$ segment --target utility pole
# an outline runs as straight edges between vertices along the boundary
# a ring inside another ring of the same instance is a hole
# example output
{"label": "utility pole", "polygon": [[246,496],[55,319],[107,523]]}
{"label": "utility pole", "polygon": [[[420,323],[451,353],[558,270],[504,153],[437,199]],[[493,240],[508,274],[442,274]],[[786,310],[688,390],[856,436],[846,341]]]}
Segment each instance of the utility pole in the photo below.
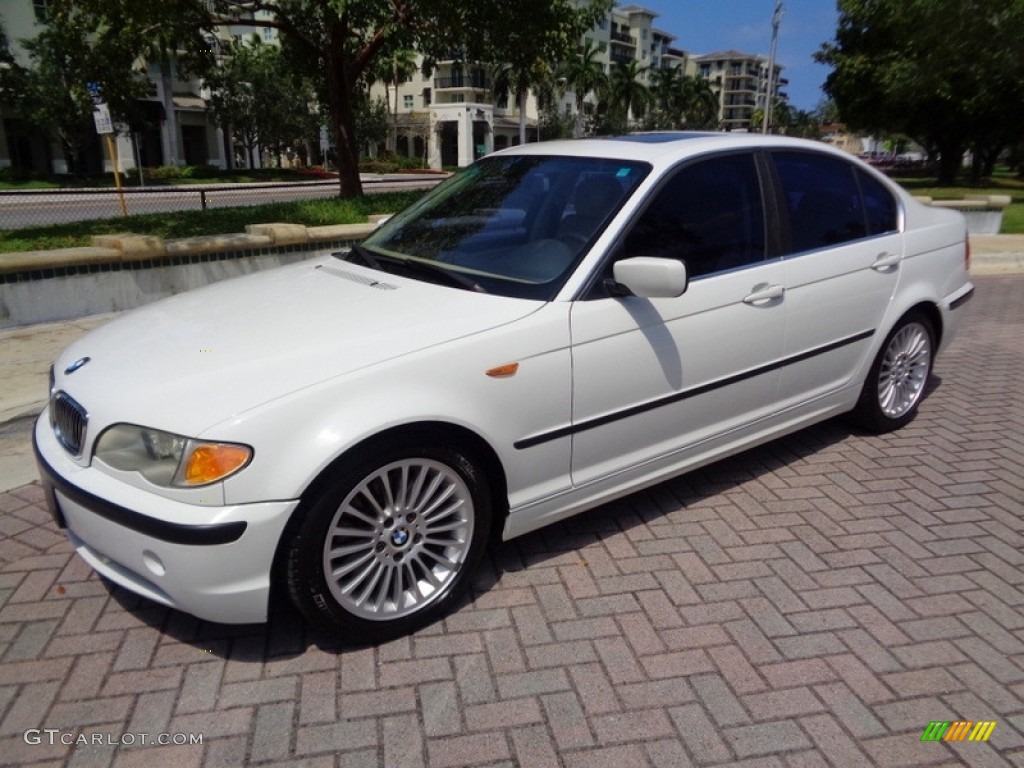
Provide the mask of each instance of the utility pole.
{"label": "utility pole", "polygon": [[774,93],[774,70],[777,47],[778,34],[783,12],[783,5],[782,0],[777,0],[772,18],[772,39],[768,67],[766,92],[765,97],[765,107],[763,111],[763,118],[762,133],[767,135],[769,127]]}

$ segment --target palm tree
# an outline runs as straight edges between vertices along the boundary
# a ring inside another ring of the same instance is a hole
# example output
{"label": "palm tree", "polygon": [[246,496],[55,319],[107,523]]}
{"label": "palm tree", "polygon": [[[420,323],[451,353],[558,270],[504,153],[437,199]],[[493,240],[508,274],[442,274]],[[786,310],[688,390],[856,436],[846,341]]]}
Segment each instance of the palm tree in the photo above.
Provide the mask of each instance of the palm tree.
{"label": "palm tree", "polygon": [[582,137],[584,133],[584,118],[585,100],[587,96],[602,89],[607,80],[603,64],[598,58],[600,51],[594,43],[588,40],[576,56],[563,63],[560,69],[560,76],[566,87],[574,92],[576,111],[576,123],[574,129],[574,138]]}
{"label": "palm tree", "polygon": [[651,70],[651,86],[652,100],[654,108],[647,123],[651,129],[662,129],[677,128],[682,123],[686,100],[685,77],[681,68],[669,66]]}
{"label": "palm tree", "polygon": [[508,63],[502,63],[495,65],[492,71],[492,90],[496,101],[502,100],[510,94],[514,95],[519,117],[519,144],[525,144],[527,140],[527,98],[531,88],[536,89],[542,82],[545,76],[545,68],[542,61],[536,60],[528,67],[521,67]]}
{"label": "palm tree", "polygon": [[603,110],[606,115],[605,127],[612,132],[628,130],[631,120],[643,115],[652,98],[651,90],[642,80],[650,68],[646,65],[642,65],[635,59],[617,62],[612,71],[603,94],[602,102]]}
{"label": "palm tree", "polygon": [[717,128],[719,123],[719,111],[720,105],[719,96],[715,89],[707,79],[699,76],[687,76],[683,78],[684,101],[684,118],[683,125],[689,129],[707,130]]}
{"label": "palm tree", "polygon": [[384,56],[377,62],[374,73],[377,79],[383,82],[385,89],[385,101],[391,106],[390,86],[394,85],[394,100],[391,112],[392,130],[388,140],[389,150],[395,151],[397,144],[397,130],[399,87],[416,69],[416,52],[406,48],[399,48],[392,51],[390,55]]}

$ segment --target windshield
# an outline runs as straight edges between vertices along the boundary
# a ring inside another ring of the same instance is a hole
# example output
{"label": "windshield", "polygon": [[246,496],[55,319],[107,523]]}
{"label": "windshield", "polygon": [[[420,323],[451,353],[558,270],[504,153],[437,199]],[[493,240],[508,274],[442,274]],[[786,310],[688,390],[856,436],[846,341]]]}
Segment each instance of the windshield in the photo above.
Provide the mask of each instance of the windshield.
{"label": "windshield", "polygon": [[643,163],[580,157],[529,156],[492,156],[462,170],[408,209],[389,220],[362,244],[363,256],[353,253],[349,258],[415,278],[431,281],[433,273],[450,273],[447,279],[434,281],[506,296],[551,300],[595,238],[651,168]]}

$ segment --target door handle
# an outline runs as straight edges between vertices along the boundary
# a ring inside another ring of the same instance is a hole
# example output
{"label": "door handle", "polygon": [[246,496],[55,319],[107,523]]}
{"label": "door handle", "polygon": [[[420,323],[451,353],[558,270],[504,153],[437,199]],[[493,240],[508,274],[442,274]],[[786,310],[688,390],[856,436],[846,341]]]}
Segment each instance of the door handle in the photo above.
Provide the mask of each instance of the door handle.
{"label": "door handle", "polygon": [[901,260],[901,256],[898,254],[884,252],[879,254],[875,261],[871,264],[871,268],[877,271],[885,271],[897,266]]}
{"label": "door handle", "polygon": [[783,285],[763,283],[755,286],[750,294],[743,298],[743,302],[749,304],[753,304],[761,302],[766,302],[780,298],[784,295],[785,289]]}

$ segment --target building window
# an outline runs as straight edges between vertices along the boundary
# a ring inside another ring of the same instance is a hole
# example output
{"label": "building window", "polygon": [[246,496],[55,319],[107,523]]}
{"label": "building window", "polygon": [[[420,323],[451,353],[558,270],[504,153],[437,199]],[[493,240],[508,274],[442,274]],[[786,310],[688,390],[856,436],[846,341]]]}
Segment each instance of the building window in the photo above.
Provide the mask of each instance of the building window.
{"label": "building window", "polygon": [[403,95],[403,104],[404,108],[409,110],[413,109],[414,105],[414,95]]}
{"label": "building window", "polygon": [[263,39],[268,42],[274,40],[274,29],[270,28],[263,28]]}
{"label": "building window", "polygon": [[33,6],[35,18],[38,23],[43,24],[48,23],[49,11],[49,0],[33,0]]}

